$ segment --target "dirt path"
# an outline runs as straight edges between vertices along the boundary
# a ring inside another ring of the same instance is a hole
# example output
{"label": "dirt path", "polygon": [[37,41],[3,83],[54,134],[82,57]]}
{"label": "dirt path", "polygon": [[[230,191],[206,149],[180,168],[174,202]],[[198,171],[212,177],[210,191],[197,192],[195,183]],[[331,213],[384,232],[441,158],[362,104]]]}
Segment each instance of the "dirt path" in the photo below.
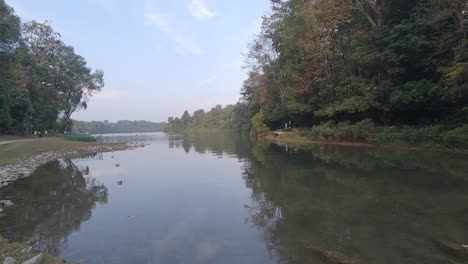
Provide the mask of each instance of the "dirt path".
{"label": "dirt path", "polygon": [[0,141],[0,145],[3,145],[17,142],[26,141],[35,140],[33,139],[20,139],[18,140],[12,140]]}

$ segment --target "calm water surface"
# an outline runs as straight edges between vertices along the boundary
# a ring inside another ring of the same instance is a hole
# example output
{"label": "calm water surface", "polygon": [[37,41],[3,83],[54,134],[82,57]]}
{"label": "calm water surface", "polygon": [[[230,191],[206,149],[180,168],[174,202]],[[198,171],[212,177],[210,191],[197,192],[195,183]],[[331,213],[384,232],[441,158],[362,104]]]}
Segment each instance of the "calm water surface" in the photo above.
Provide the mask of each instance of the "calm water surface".
{"label": "calm water surface", "polygon": [[0,220],[0,233],[11,240],[24,241],[34,238],[36,248],[58,254],[73,263],[350,263],[468,263],[468,251],[461,246],[468,243],[468,156],[462,155],[385,149],[326,146],[312,146],[302,149],[252,142],[238,135],[210,134],[169,136],[158,134],[107,136],[102,140],[143,141],[150,144],[144,148],[53,162],[38,169],[32,177],[18,181],[0,190],[0,199],[10,199],[15,203]]}

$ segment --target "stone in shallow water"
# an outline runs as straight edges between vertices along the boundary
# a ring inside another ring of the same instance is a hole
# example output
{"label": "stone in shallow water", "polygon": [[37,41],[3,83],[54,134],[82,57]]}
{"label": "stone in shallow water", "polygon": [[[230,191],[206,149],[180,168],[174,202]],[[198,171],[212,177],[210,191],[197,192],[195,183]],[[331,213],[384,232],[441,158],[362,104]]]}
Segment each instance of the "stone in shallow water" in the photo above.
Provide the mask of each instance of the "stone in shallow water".
{"label": "stone in shallow water", "polygon": [[0,209],[0,214],[2,214],[4,210],[1,208]]}
{"label": "stone in shallow water", "polygon": [[28,247],[23,249],[19,252],[24,253],[28,253],[32,251],[32,247]]}
{"label": "stone in shallow water", "polygon": [[3,263],[4,264],[16,264],[17,262],[17,260],[11,257],[6,257]]}
{"label": "stone in shallow water", "polygon": [[0,200],[0,206],[3,207],[7,207],[15,205],[10,201],[12,200]]}
{"label": "stone in shallow water", "polygon": [[43,254],[41,253],[32,258],[22,263],[23,264],[40,264],[42,260],[43,256]]}

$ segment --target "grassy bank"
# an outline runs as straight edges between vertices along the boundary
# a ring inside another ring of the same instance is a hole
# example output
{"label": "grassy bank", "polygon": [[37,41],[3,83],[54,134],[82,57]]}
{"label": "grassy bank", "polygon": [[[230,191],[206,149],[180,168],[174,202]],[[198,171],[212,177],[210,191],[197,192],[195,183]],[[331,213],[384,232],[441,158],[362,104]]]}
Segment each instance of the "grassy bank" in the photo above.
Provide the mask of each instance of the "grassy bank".
{"label": "grassy bank", "polygon": [[72,141],[61,138],[49,137],[51,138],[37,138],[29,140],[21,141],[16,142],[8,144],[0,145],[0,166],[2,165],[14,163],[16,161],[26,159],[39,153],[48,151],[65,150],[69,150],[81,148],[89,146],[107,145],[111,145],[116,143],[102,143],[88,142]]}
{"label": "grassy bank", "polygon": [[[30,259],[39,253],[32,250],[28,250],[31,246],[25,243],[17,243],[19,242],[10,243],[1,237],[0,238],[0,262],[4,263],[3,262],[7,257],[11,257],[15,259],[18,263],[22,263]],[[65,261],[59,258],[53,256],[46,253],[43,258],[41,262],[43,264],[56,264],[65,263]]]}
{"label": "grassy bank", "polygon": [[465,152],[468,148],[468,125],[461,126],[450,129],[440,126],[416,127],[388,127],[376,126],[371,122],[365,120],[356,124],[342,123],[337,124],[331,123],[327,123],[307,129],[295,129],[286,132],[280,131],[265,134],[266,139],[284,143],[301,145],[302,144],[312,144],[316,143],[357,146],[375,146],[377,145],[410,148],[433,149],[442,149],[459,150]]}
{"label": "grassy bank", "polygon": [[90,142],[95,142],[97,141],[96,138],[88,134],[58,134],[56,137],[65,139],[71,141]]}

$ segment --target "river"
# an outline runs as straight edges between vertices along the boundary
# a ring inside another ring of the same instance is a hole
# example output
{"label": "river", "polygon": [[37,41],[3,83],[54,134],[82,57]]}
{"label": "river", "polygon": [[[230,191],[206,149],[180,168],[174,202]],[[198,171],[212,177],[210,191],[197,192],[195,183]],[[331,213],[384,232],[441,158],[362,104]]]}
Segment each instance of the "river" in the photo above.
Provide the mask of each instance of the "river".
{"label": "river", "polygon": [[35,241],[35,247],[56,254],[73,263],[324,263],[389,263],[467,263],[468,251],[462,246],[468,244],[468,160],[466,155],[435,152],[374,148],[315,145],[299,148],[256,142],[237,134],[207,134],[173,135],[156,133],[135,135],[114,135],[101,137],[107,141],[141,141],[149,144],[144,148],[94,155],[71,160],[63,159],[40,167],[32,176],[0,189],[0,199],[10,199],[15,205],[6,209],[0,220],[0,235],[15,241]]}

